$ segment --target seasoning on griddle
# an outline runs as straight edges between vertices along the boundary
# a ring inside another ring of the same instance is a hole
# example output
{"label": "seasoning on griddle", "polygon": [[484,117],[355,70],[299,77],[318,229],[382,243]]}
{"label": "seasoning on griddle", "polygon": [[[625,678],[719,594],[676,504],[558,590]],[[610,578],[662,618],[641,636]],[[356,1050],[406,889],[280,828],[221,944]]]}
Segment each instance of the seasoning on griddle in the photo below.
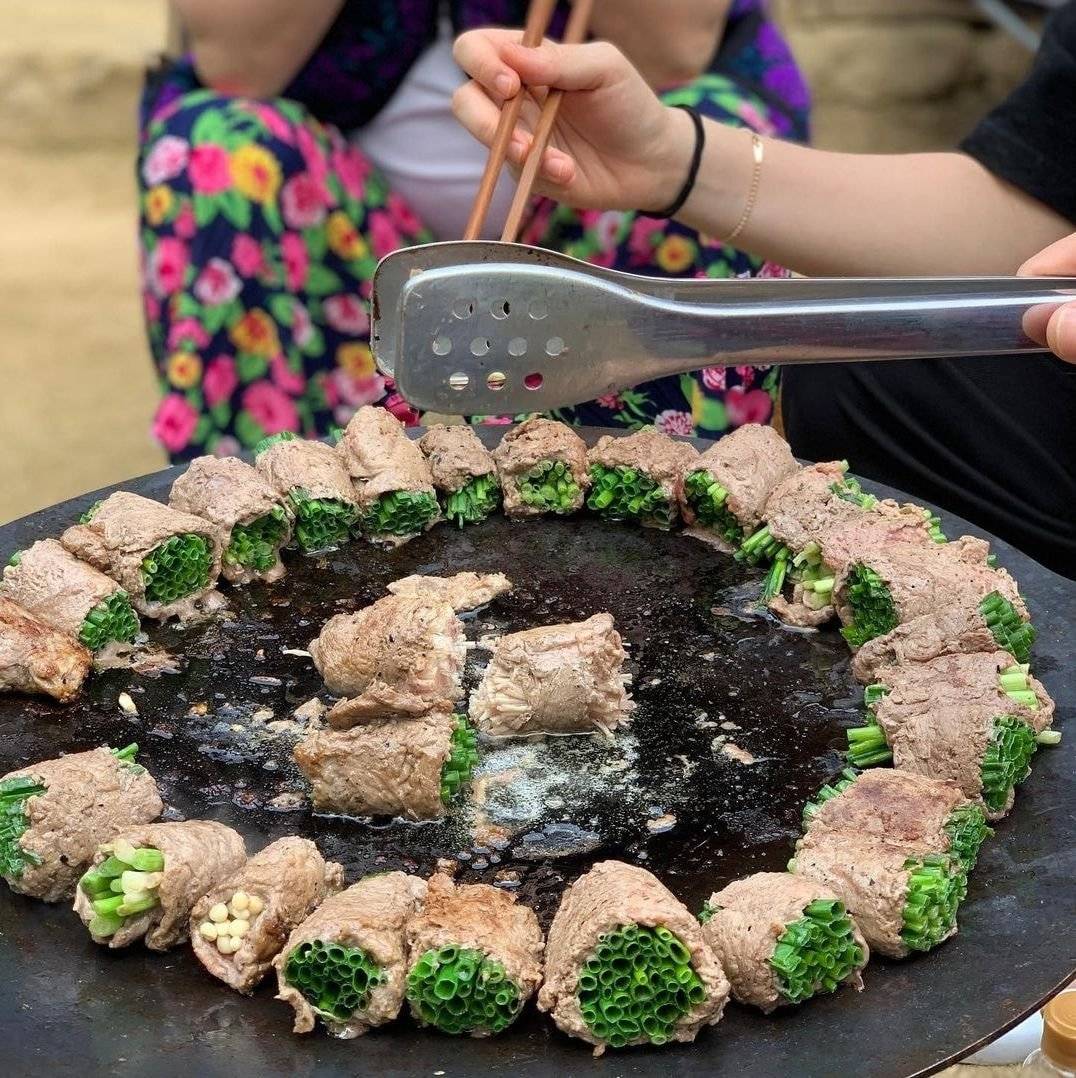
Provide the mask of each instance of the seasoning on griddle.
{"label": "seasoning on griddle", "polygon": [[137,744],[119,750],[100,748],[47,760],[13,771],[0,778],[0,872],[12,890],[52,903],[72,896],[79,877],[90,865],[98,846],[124,828],[153,821],[164,809],[154,778],[136,762]]}
{"label": "seasoning on griddle", "polygon": [[522,736],[547,733],[581,733],[599,730],[606,734],[628,721],[634,705],[625,688],[631,677],[622,671],[627,655],[610,614],[601,612],[583,622],[539,627],[503,636],[496,641],[490,662],[479,686],[471,696],[470,714],[480,730],[493,736]]}
{"label": "seasoning on griddle", "polygon": [[295,1013],[294,1033],[311,1033],[318,1018],[337,1037],[348,1040],[395,1019],[403,1004],[407,963],[405,928],[425,900],[426,882],[416,877],[393,871],[368,876],[327,899],[294,930],[273,962],[278,977],[278,998],[292,1006]]}
{"label": "seasoning on griddle", "polygon": [[44,694],[62,702],[72,699],[79,691],[91,668],[92,658],[88,650],[65,633],[58,631],[11,600],[0,594],[0,692],[7,691]]}
{"label": "seasoning on griddle", "polygon": [[457,885],[447,875],[437,874],[430,879],[425,904],[407,926],[408,955],[407,998],[416,1021],[450,1034],[483,1037],[501,1033],[516,1020],[542,980],[543,936],[534,912],[501,889],[482,884]]}
{"label": "seasoning on griddle", "polygon": [[186,471],[176,479],[171,489],[169,503],[171,507],[203,518],[217,525],[223,537],[222,576],[230,582],[239,584],[260,580],[271,583],[283,576],[285,570],[280,557],[280,549],[289,542],[292,534],[292,518],[281,496],[257,470],[235,457],[202,456],[191,461]]}
{"label": "seasoning on griddle", "polygon": [[503,493],[505,514],[511,517],[529,517],[551,513],[563,515],[575,512],[582,507],[590,483],[586,443],[566,424],[534,416],[506,433],[493,453]]}
{"label": "seasoning on griddle", "polygon": [[693,1041],[702,1026],[715,1024],[720,1019],[731,988],[697,920],[656,877],[642,868],[615,861],[600,862],[566,889],[550,929],[546,952],[546,976],[538,997],[538,1008],[551,1014],[556,1025],[565,1033],[603,1048]]}
{"label": "seasoning on griddle", "polygon": [[325,861],[314,842],[296,837],[278,839],[247,860],[239,870],[201,897],[192,910],[190,921],[191,942],[195,954],[210,973],[241,993],[249,993],[264,977],[292,931],[312,913],[328,895],[340,890],[344,876],[340,864]]}
{"label": "seasoning on griddle", "polygon": [[126,491],[115,492],[97,506],[84,522],[67,529],[60,538],[63,546],[72,554],[112,577],[126,592],[137,611],[146,616],[162,620],[176,615],[181,618],[220,606],[222,599],[214,589],[221,567],[222,546],[220,529],[213,523]]}
{"label": "seasoning on griddle", "polygon": [[512,582],[502,573],[476,573],[467,571],[445,577],[418,575],[408,576],[389,583],[388,590],[395,595],[447,602],[455,612],[470,611],[485,605],[512,590]]}
{"label": "seasoning on griddle", "polygon": [[711,896],[700,915],[704,936],[713,949],[731,985],[731,994],[738,1002],[759,1007],[767,1013],[782,1005],[802,1003],[816,994],[833,992],[845,982],[862,991],[861,971],[870,957],[868,947],[856,924],[835,892],[817,882],[788,873],[762,872],[734,882]]}
{"label": "seasoning on griddle", "polygon": [[469,424],[446,425],[438,424],[429,428],[418,443],[428,462],[434,486],[440,494],[443,516],[458,527],[483,521],[501,505],[501,490],[492,454],[482,443]]}

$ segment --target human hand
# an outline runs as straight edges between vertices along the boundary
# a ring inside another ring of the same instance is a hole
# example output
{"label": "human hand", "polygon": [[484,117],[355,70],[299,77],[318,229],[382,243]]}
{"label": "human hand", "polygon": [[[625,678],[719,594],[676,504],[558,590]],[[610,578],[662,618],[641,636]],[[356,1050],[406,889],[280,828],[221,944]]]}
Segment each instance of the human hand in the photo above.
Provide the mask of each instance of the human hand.
{"label": "human hand", "polygon": [[673,201],[686,173],[694,145],[693,121],[681,110],[666,108],[619,50],[604,41],[568,46],[546,41],[533,50],[520,45],[520,31],[490,29],[467,32],[457,39],[454,58],[473,79],[456,92],[453,112],[470,133],[488,146],[493,140],[503,101],[525,86],[526,94],[519,125],[507,149],[509,162],[518,169],[526,158],[541,105],[550,87],[565,91],[536,187],[539,192],[578,208],[659,210]]}
{"label": "human hand", "polygon": [[[1037,342],[1047,347],[1063,360],[1076,364],[1076,300],[1047,310],[1043,310],[1041,316],[1025,318],[1025,332]],[[1025,262],[1017,272],[1023,276],[1076,276],[1076,233],[1055,242]]]}

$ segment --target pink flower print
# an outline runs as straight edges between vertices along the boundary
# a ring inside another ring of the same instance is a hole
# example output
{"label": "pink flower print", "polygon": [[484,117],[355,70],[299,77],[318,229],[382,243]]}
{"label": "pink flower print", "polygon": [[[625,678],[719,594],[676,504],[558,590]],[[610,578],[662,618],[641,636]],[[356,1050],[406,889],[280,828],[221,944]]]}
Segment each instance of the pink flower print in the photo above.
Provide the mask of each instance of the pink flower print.
{"label": "pink flower print", "polygon": [[735,369],[740,378],[742,387],[746,389],[753,385],[756,377],[756,371],[754,367],[750,366],[737,366]]}
{"label": "pink flower print", "polygon": [[282,237],[280,242],[282,259],[284,264],[286,284],[290,291],[300,291],[304,286],[309,268],[309,259],[305,242],[298,233],[285,233]]}
{"label": "pink flower print", "polygon": [[297,431],[299,427],[298,415],[294,404],[290,397],[270,382],[262,380],[249,385],[244,392],[242,400],[243,406],[269,436],[283,431]]}
{"label": "pink flower print", "polygon": [[498,416],[487,416],[480,419],[480,425],[485,426],[500,426],[511,425],[514,421],[514,417],[507,415],[502,415]]}
{"label": "pink flower print", "polygon": [[234,237],[230,259],[243,277],[255,277],[264,273],[266,269],[264,253],[260,244],[251,235],[240,233]]}
{"label": "pink flower print", "polygon": [[221,258],[216,257],[210,259],[196,280],[193,289],[196,299],[209,306],[217,306],[229,302],[238,296],[242,288],[242,283],[230,263]]}
{"label": "pink flower print", "polygon": [[768,117],[761,112],[754,104],[748,101],[741,101],[736,108],[737,113],[746,125],[758,134],[772,138],[777,132],[775,127]]}
{"label": "pink flower print", "polygon": [[173,221],[173,229],[177,237],[188,241],[194,236],[197,228],[192,207],[189,200],[185,200]]}
{"label": "pink flower print", "polygon": [[226,435],[222,435],[216,441],[213,446],[213,454],[219,457],[234,456],[239,454],[241,450],[240,443],[234,437]]}
{"label": "pink flower print", "polygon": [[307,344],[311,339],[314,328],[309,312],[303,303],[296,299],[293,303],[292,336],[295,342],[301,346]]}
{"label": "pink flower print", "polygon": [[287,119],[275,108],[261,103],[251,103],[248,107],[250,112],[257,116],[272,136],[290,145],[295,144],[291,126]]}
{"label": "pink flower print", "polygon": [[229,399],[238,384],[238,379],[233,358],[225,354],[221,354],[209,361],[203,374],[202,387],[206,403],[210,407]]}
{"label": "pink flower print", "polygon": [[723,366],[713,366],[702,369],[701,376],[704,387],[711,392],[718,392],[723,391],[726,387],[726,368]]}
{"label": "pink flower print", "polygon": [[332,389],[332,393],[325,392],[331,407],[340,402],[347,406],[353,415],[355,409],[364,405],[376,403],[384,397],[386,390],[386,379],[378,374],[357,378],[349,374],[341,368],[337,368],[326,382],[325,390]]}
{"label": "pink flower print", "polygon": [[758,278],[784,279],[791,277],[791,272],[786,268],[776,263],[766,260],[761,266],[754,276]]}
{"label": "pink flower print", "polygon": [[323,304],[324,317],[329,326],[340,333],[357,336],[365,335],[369,328],[369,320],[365,305],[361,299],[353,295],[339,294],[327,298]]}
{"label": "pink flower print", "polygon": [[328,162],[325,150],[305,125],[300,125],[296,128],[298,145],[308,172],[317,180],[323,179],[328,171]]}
{"label": "pink flower print", "polygon": [[213,144],[203,144],[193,147],[190,154],[189,171],[192,187],[198,193],[209,195],[218,194],[228,189],[231,183],[230,156],[223,147]]}
{"label": "pink flower print", "polygon": [[385,408],[406,426],[417,426],[420,419],[420,413],[415,409],[398,393],[393,393],[386,397],[383,403]]}
{"label": "pink flower print", "polygon": [[197,350],[207,347],[210,339],[209,335],[201,323],[195,317],[188,316],[173,320],[169,328],[167,340],[167,345],[170,350],[176,350],[184,348]]}
{"label": "pink flower print", "polygon": [[654,424],[658,430],[670,435],[694,435],[694,423],[691,413],[669,409],[661,412],[655,417]]}
{"label": "pink flower print", "polygon": [[652,262],[655,246],[654,237],[664,230],[666,222],[659,219],[637,217],[631,229],[628,244],[628,250],[632,264],[640,264]]}
{"label": "pink flower print", "polygon": [[183,396],[174,393],[166,396],[159,405],[154,418],[152,428],[154,436],[169,453],[177,453],[186,447],[190,442],[198,423],[198,414]]}
{"label": "pink flower print", "polygon": [[370,211],[367,222],[372,249],[376,257],[381,258],[398,249],[402,244],[401,239],[388,214],[378,211]]}
{"label": "pink flower print", "polygon": [[157,297],[150,291],[143,291],[143,302],[145,318],[148,323],[154,323],[159,320],[161,313],[161,304]]}
{"label": "pink flower print", "polygon": [[332,167],[347,196],[355,201],[361,201],[364,193],[365,179],[369,172],[369,167],[363,155],[349,147],[333,151],[332,157]]}
{"label": "pink flower print", "polygon": [[302,375],[291,370],[283,354],[278,353],[270,360],[270,372],[273,383],[282,390],[294,396],[301,394],[305,388],[305,381]]}
{"label": "pink flower print", "polygon": [[610,393],[596,397],[595,402],[601,407],[615,411],[623,410],[625,406],[621,397],[616,393]]}
{"label": "pink flower print", "polygon": [[772,415],[772,401],[768,393],[760,389],[744,390],[741,386],[731,387],[726,395],[725,403],[731,427],[751,423],[767,423]]}
{"label": "pink flower print", "polygon": [[603,248],[615,247],[623,225],[624,217],[620,211],[609,211],[600,214],[592,226],[598,241]]}
{"label": "pink flower print", "polygon": [[183,285],[188,262],[188,253],[186,245],[179,239],[172,237],[161,237],[149,257],[148,274],[151,285],[158,296],[163,297],[171,295],[179,290]]}
{"label": "pink flower print", "polygon": [[303,172],[294,176],[285,183],[281,192],[281,202],[284,221],[289,228],[300,230],[319,224],[325,217],[325,203],[322,196],[322,186],[309,173]]}
{"label": "pink flower print", "polygon": [[413,235],[422,230],[422,224],[417,216],[402,197],[395,192],[388,194],[386,206],[392,220],[399,229],[406,234]]}
{"label": "pink flower print", "polygon": [[165,135],[154,144],[143,162],[142,169],[142,178],[147,187],[160,184],[179,175],[187,165],[191,148],[185,139],[172,135]]}

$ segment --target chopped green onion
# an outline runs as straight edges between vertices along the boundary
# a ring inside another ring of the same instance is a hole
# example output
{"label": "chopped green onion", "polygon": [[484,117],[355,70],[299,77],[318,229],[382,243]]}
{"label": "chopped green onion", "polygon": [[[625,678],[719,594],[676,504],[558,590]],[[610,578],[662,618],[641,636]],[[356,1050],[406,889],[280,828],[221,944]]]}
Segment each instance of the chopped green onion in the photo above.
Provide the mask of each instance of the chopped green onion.
{"label": "chopped green onion", "polygon": [[276,565],[279,549],[288,533],[288,518],[283,506],[274,506],[269,512],[246,524],[237,524],[232,530],[229,543],[223,554],[223,559],[226,563],[261,573],[267,572]]}
{"label": "chopped green onion", "polygon": [[381,495],[363,514],[361,527],[365,534],[376,537],[384,535],[409,536],[420,534],[438,514],[439,508],[435,495],[425,491],[393,491]]}
{"label": "chopped green onion", "polygon": [[295,488],[286,495],[295,513],[294,539],[300,550],[307,554],[317,553],[337,547],[348,541],[358,517],[356,506],[338,499],[316,499],[300,488]]}
{"label": "chopped green onion", "polygon": [[1030,651],[1036,637],[1036,630],[1030,623],[1023,620],[1010,601],[996,591],[985,596],[979,604],[979,611],[995,639],[999,647],[1010,652],[1020,664],[1028,662]]}
{"label": "chopped green onion", "polygon": [[170,537],[151,551],[141,562],[145,597],[148,602],[167,604],[177,601],[203,589],[209,585],[213,561],[210,544],[204,536],[190,532]]}
{"label": "chopped green onion", "polygon": [[855,941],[853,923],[842,902],[835,900],[814,900],[804,908],[802,918],[788,925],[777,941],[770,959],[770,965],[777,977],[778,988],[782,996],[791,1003],[798,1004],[819,993],[833,991],[864,962],[864,951]]}
{"label": "chopped green onion", "polygon": [[118,590],[91,609],[83,621],[79,633],[79,641],[91,651],[95,651],[110,641],[127,642],[134,640],[141,628],[139,618],[132,606],[126,591]]}
{"label": "chopped green onion", "polygon": [[910,858],[903,864],[909,875],[902,916],[903,925],[901,937],[906,946],[912,951],[928,951],[949,935],[955,925],[957,909],[966,892],[966,876],[958,860],[945,855],[930,855],[920,858]]}
{"label": "chopped green onion", "polygon": [[1037,748],[1036,734],[1030,725],[1018,717],[1010,715],[1001,715],[995,719],[981,765],[982,799],[991,811],[1003,811],[1013,788],[1030,774],[1030,761]]}
{"label": "chopped green onion", "polygon": [[324,1021],[345,1022],[368,1005],[372,991],[387,981],[388,974],[364,949],[331,941],[314,940],[301,943],[288,954],[284,972],[286,982],[299,991]]}
{"label": "chopped green onion", "polygon": [[501,489],[495,473],[473,477],[460,489],[447,495],[444,500],[444,517],[462,529],[465,525],[478,523],[490,516],[501,504]]}
{"label": "chopped green onion", "polygon": [[660,484],[650,475],[638,469],[625,466],[610,466],[594,464],[590,470],[592,484],[586,503],[588,509],[609,520],[650,524],[665,528],[671,527],[675,512]]}
{"label": "chopped green onion", "polygon": [[40,858],[22,848],[19,841],[29,826],[29,820],[26,810],[26,801],[31,797],[46,793],[46,787],[31,777],[16,777],[0,780],[0,876],[11,879],[19,879],[27,866],[40,864]]}
{"label": "chopped green onion", "polygon": [[472,1033],[500,1033],[515,1021],[522,1008],[521,994],[517,985],[510,980],[502,964],[481,951],[448,945],[426,951],[409,971],[407,978],[407,996],[417,1020],[453,1035]]}
{"label": "chopped green onion", "polygon": [[716,532],[728,542],[737,547],[743,539],[743,525],[727,507],[728,491],[713,479],[712,475],[703,468],[688,474],[684,484],[685,497],[700,525]]}
{"label": "chopped green onion", "polygon": [[460,791],[470,780],[472,771],[479,758],[475,731],[464,715],[458,714],[454,716],[455,724],[450,743],[450,753],[442,767],[441,788],[441,800],[446,805],[454,800]]}
{"label": "chopped green onion", "polygon": [[518,481],[517,488],[520,499],[526,505],[541,512],[550,512],[561,515],[575,511],[579,507],[582,492],[569,467],[563,460],[544,460],[522,476]]}
{"label": "chopped green onion", "polygon": [[869,641],[892,630],[898,623],[896,608],[889,588],[879,575],[863,563],[856,563],[849,571],[847,585],[847,600],[852,613],[852,623],[842,628],[842,634],[851,647],[857,648]]}

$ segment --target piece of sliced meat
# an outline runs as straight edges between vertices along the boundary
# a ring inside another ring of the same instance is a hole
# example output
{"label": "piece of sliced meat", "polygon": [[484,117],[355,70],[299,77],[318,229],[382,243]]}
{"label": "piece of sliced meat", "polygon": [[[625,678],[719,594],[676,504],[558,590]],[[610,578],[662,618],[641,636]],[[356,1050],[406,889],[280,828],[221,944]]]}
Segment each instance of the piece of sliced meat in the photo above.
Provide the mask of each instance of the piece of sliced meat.
{"label": "piece of sliced meat", "polygon": [[408,691],[402,691],[379,680],[374,680],[359,696],[341,699],[329,710],[327,720],[329,725],[335,729],[346,730],[354,726],[390,720],[422,716],[431,709],[428,699]]}
{"label": "piece of sliced meat", "polygon": [[627,656],[611,615],[602,612],[582,622],[541,627],[503,636],[496,642],[490,663],[477,690],[472,694],[470,712],[473,720],[484,733],[499,737],[552,733],[578,733],[600,730],[607,733],[628,720],[634,705],[624,688],[628,677],[622,670]]}
{"label": "piece of sliced meat", "polygon": [[439,576],[412,575],[391,582],[388,586],[389,592],[395,595],[437,600],[446,602],[457,612],[474,610],[511,591],[513,586],[507,576],[501,572],[477,573],[467,571],[445,577]]}
{"label": "piece of sliced meat", "polygon": [[586,445],[576,432],[563,423],[535,416],[506,432],[493,454],[503,493],[505,514],[511,517],[524,517],[540,515],[545,511],[523,501],[519,489],[520,482],[538,465],[548,461],[560,461],[567,467],[580,492],[568,511],[580,509],[590,482]]}
{"label": "piece of sliced meat", "polygon": [[256,469],[280,496],[285,497],[294,491],[303,491],[310,499],[338,501],[359,508],[354,488],[344,463],[334,449],[324,443],[303,439],[276,441],[258,454],[255,463]]}
{"label": "piece of sliced meat", "polygon": [[492,454],[483,444],[469,424],[444,425],[438,423],[428,428],[418,443],[428,462],[435,488],[448,493],[453,493],[461,489],[474,478],[495,473],[496,469]]}
{"label": "piece of sliced meat", "polygon": [[8,598],[0,596],[0,691],[9,691],[44,694],[62,702],[72,699],[79,691],[91,668],[92,660],[90,652],[66,633],[56,630]]}
{"label": "piece of sliced meat", "polygon": [[352,479],[360,506],[365,509],[384,494],[396,491],[425,491],[433,495],[434,489],[430,467],[417,442],[409,438],[403,425],[387,409],[364,405],[357,411],[348,424],[337,446],[337,451]]}

